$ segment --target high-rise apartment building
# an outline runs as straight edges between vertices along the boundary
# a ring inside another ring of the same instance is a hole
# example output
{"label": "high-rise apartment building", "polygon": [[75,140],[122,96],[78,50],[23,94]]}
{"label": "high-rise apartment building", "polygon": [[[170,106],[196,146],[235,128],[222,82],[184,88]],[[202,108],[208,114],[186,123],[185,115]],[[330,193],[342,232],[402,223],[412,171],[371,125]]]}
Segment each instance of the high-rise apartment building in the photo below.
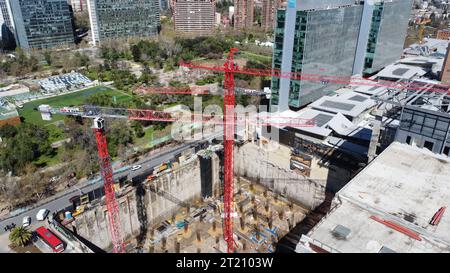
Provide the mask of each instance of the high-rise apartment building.
{"label": "high-rise apartment building", "polygon": [[261,26],[264,30],[265,31],[270,31],[274,29],[275,19],[277,9],[282,7],[282,3],[286,1],[282,0],[262,0],[262,7],[261,22]]}
{"label": "high-rise apartment building", "polygon": [[144,37],[157,35],[160,24],[160,15],[159,0],[108,0],[87,0],[88,8],[91,26],[93,44],[95,45],[102,41],[115,38],[138,37]]}
{"label": "high-rise apartment building", "polygon": [[87,0],[70,0],[70,2],[69,2],[72,8],[73,12],[83,12],[87,11]]}
{"label": "high-rise apartment building", "polygon": [[[295,72],[310,75],[319,75],[348,78],[355,74],[372,73],[397,60],[401,56],[407,27],[408,20],[404,18],[409,16],[412,5],[412,0],[389,0],[381,1],[367,0],[363,1],[345,0],[289,0],[285,9],[278,9],[276,18],[275,33],[275,41],[273,57],[273,69],[279,69],[283,72]],[[295,110],[312,102],[323,96],[331,93],[342,86],[331,82],[323,81],[302,81],[286,79],[272,78],[272,90],[271,111],[283,111],[291,108]]]}
{"label": "high-rise apartment building", "polygon": [[14,27],[10,8],[8,0],[0,0],[0,49],[14,49],[15,45],[14,31]]}
{"label": "high-rise apartment building", "polygon": [[450,84],[450,44],[448,45],[446,56],[443,65],[441,73],[441,82],[444,84]]}
{"label": "high-rise apartment building", "polygon": [[74,43],[74,39],[72,19],[67,0],[9,0],[13,22],[15,29],[15,34],[17,45],[22,48],[47,48],[62,45],[69,45]]}
{"label": "high-rise apartment building", "polygon": [[11,32],[15,32],[14,31],[12,16],[9,3],[9,0],[0,0],[0,27],[3,23],[4,24],[9,28]]}
{"label": "high-rise apartment building", "polygon": [[174,18],[174,26],[176,31],[180,33],[210,34],[214,31],[216,14],[215,11],[215,0],[176,0],[173,2]]}
{"label": "high-rise apartment building", "polygon": [[169,9],[170,7],[169,0],[158,0],[159,2],[160,9],[161,11],[165,11]]}
{"label": "high-rise apartment building", "polygon": [[254,0],[234,0],[234,30],[248,29],[252,27],[253,27],[254,17]]}

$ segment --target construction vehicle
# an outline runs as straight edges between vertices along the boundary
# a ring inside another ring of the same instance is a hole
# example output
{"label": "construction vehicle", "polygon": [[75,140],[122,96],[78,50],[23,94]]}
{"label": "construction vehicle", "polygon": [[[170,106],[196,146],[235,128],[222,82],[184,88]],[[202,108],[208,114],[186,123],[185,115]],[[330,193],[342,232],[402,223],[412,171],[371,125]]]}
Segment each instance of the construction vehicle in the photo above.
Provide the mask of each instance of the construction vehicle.
{"label": "construction vehicle", "polygon": [[431,19],[423,19],[418,23],[417,24],[419,25],[418,36],[419,43],[423,43],[425,30],[425,25],[431,22]]}
{"label": "construction vehicle", "polygon": [[72,214],[73,217],[75,217],[81,214],[85,211],[86,205],[79,205],[81,206],[77,206],[75,210]]}
{"label": "construction vehicle", "polygon": [[83,205],[87,205],[89,202],[89,195],[87,194],[83,194],[85,195],[80,196],[80,204]]}
{"label": "construction vehicle", "polygon": [[168,169],[169,167],[169,163],[164,163],[162,164],[154,169],[154,170],[153,174],[156,175]]}
{"label": "construction vehicle", "polygon": [[147,182],[149,182],[153,181],[156,177],[156,175],[152,174],[147,177]]}

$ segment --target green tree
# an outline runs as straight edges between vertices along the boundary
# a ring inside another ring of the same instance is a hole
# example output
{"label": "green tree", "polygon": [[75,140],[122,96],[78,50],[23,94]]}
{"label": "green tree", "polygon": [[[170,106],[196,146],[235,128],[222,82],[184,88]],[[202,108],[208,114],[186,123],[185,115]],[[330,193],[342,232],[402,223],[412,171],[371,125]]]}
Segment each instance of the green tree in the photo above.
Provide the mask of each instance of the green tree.
{"label": "green tree", "polygon": [[74,16],[74,25],[75,29],[81,29],[86,30],[90,28],[89,16],[88,12],[84,12],[80,13],[76,13]]}
{"label": "green tree", "polygon": [[50,51],[46,51],[43,53],[44,57],[44,58],[48,65],[52,65],[52,58],[51,53]]}
{"label": "green tree", "polygon": [[119,145],[125,146],[133,141],[131,130],[129,124],[119,120],[115,120],[108,123],[106,129],[107,127],[108,148],[111,156],[116,158],[117,154]]}
{"label": "green tree", "polygon": [[142,138],[145,134],[144,130],[143,129],[142,123],[139,121],[132,121],[131,126],[134,131],[134,135],[138,138]]}
{"label": "green tree", "polygon": [[49,139],[49,133],[46,127],[27,123],[23,123],[17,127],[17,134],[13,137],[8,137],[4,139],[4,143],[0,148],[0,169],[7,171],[11,171],[15,174],[19,174],[26,165],[42,155],[51,155],[53,151],[50,145]]}
{"label": "green tree", "polygon": [[18,246],[23,247],[29,243],[31,237],[31,233],[27,228],[21,227],[17,227],[13,229],[9,235],[9,239],[12,245],[15,246],[20,247]]}
{"label": "green tree", "polygon": [[98,93],[90,96],[85,100],[85,103],[89,105],[104,106],[102,107],[113,106],[114,104],[113,97],[110,95],[103,93]]}
{"label": "green tree", "polygon": [[137,45],[132,45],[131,47],[131,51],[133,58],[134,61],[136,62],[140,62],[141,60],[141,48]]}
{"label": "green tree", "polygon": [[181,82],[177,80],[170,80],[169,85],[169,86],[176,87],[188,87],[188,85]]}
{"label": "green tree", "polygon": [[75,60],[77,60],[77,66],[89,66],[90,62],[90,59],[86,54],[82,54],[78,52],[77,51],[74,55]]}
{"label": "green tree", "polygon": [[138,81],[145,84],[155,84],[158,80],[158,79],[157,75],[152,74],[151,70],[147,69],[145,69],[142,71],[142,75],[140,77]]}
{"label": "green tree", "polygon": [[0,137],[5,138],[11,138],[15,136],[18,132],[16,128],[16,127],[13,126],[8,124],[6,124],[0,127]]}

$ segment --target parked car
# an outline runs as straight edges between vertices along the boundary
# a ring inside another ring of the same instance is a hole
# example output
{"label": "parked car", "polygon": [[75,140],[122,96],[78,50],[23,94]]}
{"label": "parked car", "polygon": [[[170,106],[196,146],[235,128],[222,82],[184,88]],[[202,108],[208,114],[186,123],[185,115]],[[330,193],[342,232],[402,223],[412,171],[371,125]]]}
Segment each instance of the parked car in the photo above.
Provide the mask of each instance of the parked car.
{"label": "parked car", "polygon": [[41,211],[40,209],[36,215],[36,219],[39,221],[42,221],[48,216],[49,212],[49,210],[45,209],[41,209]]}
{"label": "parked car", "polygon": [[31,223],[31,217],[29,216],[25,216],[24,218],[23,216],[22,226],[24,227],[28,227]]}
{"label": "parked car", "polygon": [[143,167],[140,165],[134,165],[136,166],[132,166],[131,170],[134,171],[138,170],[139,169]]}

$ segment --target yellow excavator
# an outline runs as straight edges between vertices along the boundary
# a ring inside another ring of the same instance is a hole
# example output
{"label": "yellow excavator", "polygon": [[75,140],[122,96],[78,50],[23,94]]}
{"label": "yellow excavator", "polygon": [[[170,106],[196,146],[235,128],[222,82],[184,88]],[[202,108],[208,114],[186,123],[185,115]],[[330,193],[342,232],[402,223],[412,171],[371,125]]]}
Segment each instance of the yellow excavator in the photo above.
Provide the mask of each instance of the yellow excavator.
{"label": "yellow excavator", "polygon": [[425,30],[425,25],[431,22],[431,19],[423,19],[418,23],[417,23],[419,26],[418,35],[419,43],[423,43],[424,36]]}

